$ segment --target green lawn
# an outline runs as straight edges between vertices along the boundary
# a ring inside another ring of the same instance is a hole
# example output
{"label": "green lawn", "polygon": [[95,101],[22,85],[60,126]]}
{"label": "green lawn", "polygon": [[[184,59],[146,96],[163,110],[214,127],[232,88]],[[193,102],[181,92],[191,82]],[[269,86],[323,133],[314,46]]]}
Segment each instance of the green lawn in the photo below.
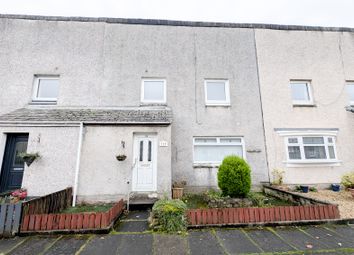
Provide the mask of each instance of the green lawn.
{"label": "green lawn", "polygon": [[81,204],[83,205],[78,205],[75,207],[70,207],[62,211],[61,213],[73,213],[90,212],[104,212],[109,210],[112,206],[112,204],[98,204],[94,205],[88,204]]}

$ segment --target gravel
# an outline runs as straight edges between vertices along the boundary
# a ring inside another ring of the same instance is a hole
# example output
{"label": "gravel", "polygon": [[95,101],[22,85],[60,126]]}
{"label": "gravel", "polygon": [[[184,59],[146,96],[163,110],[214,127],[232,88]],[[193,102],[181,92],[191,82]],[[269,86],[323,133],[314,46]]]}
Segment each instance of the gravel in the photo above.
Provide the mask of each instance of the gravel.
{"label": "gravel", "polygon": [[351,195],[350,192],[346,191],[334,192],[330,190],[320,190],[317,192],[302,193],[302,195],[321,200],[336,204],[338,204],[340,213],[340,217],[343,219],[354,219],[354,199]]}

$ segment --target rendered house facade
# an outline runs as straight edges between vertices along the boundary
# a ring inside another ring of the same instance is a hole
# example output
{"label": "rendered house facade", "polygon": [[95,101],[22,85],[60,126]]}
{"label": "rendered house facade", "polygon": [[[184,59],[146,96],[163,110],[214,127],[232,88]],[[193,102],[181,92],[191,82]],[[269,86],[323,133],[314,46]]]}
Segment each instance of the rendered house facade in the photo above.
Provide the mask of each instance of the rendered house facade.
{"label": "rendered house facade", "polygon": [[[78,199],[88,201],[108,201],[127,196],[130,191],[159,195],[170,194],[172,181],[186,181],[189,189],[198,191],[210,187],[216,187],[217,166],[225,155],[236,154],[246,158],[253,170],[252,174],[254,185],[268,180],[264,134],[258,80],[254,29],[193,26],[180,26],[136,24],[132,21],[113,21],[101,22],[95,19],[88,22],[78,19],[74,21],[30,17],[24,18],[4,16],[0,19],[1,34],[1,85],[10,84],[12,86],[1,86],[1,156],[7,150],[6,146],[13,134],[28,134],[27,152],[37,152],[42,156],[29,167],[25,166],[21,186],[27,188],[30,195],[40,195],[70,186],[77,186]],[[116,161],[117,154],[127,155],[126,161]],[[7,166],[10,172],[16,167],[9,162]],[[3,162],[12,160],[8,157],[1,157]]]}
{"label": "rendered house facade", "polygon": [[[130,192],[156,196],[170,195],[172,181],[186,181],[188,190],[198,191],[217,186],[216,175],[219,163],[225,155],[235,154],[244,157],[252,168],[252,181],[254,186],[270,181],[273,168],[285,169],[285,183],[337,183],[343,173],[353,169],[354,163],[350,156],[354,146],[350,134],[354,116],[344,108],[349,104],[350,85],[353,80],[353,29],[340,29],[262,25],[111,19],[21,16],[1,15],[0,20],[0,139],[1,191],[22,186],[27,188],[30,196],[43,195],[72,185],[80,201],[110,201],[127,196]],[[25,152],[40,153],[40,158],[27,167],[16,154]],[[117,161],[118,156],[126,156],[125,160]]]}

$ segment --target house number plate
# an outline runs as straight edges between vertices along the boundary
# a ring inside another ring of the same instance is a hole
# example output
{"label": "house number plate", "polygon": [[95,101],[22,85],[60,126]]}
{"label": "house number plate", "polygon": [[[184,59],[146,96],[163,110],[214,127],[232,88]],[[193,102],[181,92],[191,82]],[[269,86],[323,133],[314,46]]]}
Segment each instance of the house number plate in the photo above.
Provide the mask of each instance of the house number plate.
{"label": "house number plate", "polygon": [[160,141],[159,144],[160,147],[168,147],[168,142],[166,141]]}

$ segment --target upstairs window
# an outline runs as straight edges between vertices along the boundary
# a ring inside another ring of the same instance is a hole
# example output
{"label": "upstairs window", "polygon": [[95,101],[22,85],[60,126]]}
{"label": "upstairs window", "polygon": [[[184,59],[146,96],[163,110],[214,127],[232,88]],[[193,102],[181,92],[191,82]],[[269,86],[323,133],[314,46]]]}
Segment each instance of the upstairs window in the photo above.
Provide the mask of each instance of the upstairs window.
{"label": "upstairs window", "polygon": [[205,88],[205,97],[206,105],[230,105],[229,80],[205,80],[204,84]]}
{"label": "upstairs window", "polygon": [[309,81],[291,81],[290,83],[291,89],[291,93],[292,97],[293,105],[313,105],[313,100],[312,95],[311,86]]}
{"label": "upstairs window", "polygon": [[194,163],[205,163],[220,164],[225,157],[231,155],[236,155],[244,158],[244,143],[242,138],[238,137],[194,137]]}
{"label": "upstairs window", "polygon": [[166,80],[162,79],[143,79],[142,82],[141,98],[141,102],[146,103],[166,103]]}
{"label": "upstairs window", "polygon": [[333,161],[337,159],[336,155],[335,144],[335,137],[331,136],[298,136],[294,137],[286,137],[287,150],[288,154],[288,160],[291,161],[315,162],[320,162]]}
{"label": "upstairs window", "polygon": [[34,82],[34,86],[33,101],[43,101],[56,102],[58,97],[59,89],[59,77],[57,76],[35,76]]}
{"label": "upstairs window", "polygon": [[354,82],[347,82],[347,83],[346,87],[349,98],[349,104],[352,106],[354,106]]}

